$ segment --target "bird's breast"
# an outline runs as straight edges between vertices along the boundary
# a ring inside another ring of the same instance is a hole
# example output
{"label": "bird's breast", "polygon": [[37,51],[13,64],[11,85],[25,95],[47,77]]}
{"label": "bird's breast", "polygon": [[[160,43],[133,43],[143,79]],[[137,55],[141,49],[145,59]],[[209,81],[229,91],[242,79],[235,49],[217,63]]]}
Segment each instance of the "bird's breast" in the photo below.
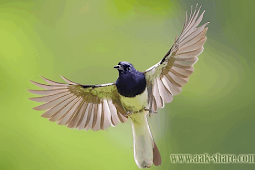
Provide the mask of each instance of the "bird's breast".
{"label": "bird's breast", "polygon": [[148,101],[148,93],[147,88],[146,88],[143,93],[137,95],[133,97],[127,97],[120,95],[120,100],[122,104],[123,107],[128,111],[130,111],[135,112],[140,110],[144,108],[145,106],[147,109]]}

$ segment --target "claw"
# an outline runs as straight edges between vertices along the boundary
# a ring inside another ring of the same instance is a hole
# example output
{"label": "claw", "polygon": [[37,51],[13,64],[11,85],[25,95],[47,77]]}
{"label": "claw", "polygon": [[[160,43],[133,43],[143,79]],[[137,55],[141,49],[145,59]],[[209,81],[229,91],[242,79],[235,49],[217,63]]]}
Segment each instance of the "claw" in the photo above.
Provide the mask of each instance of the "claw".
{"label": "claw", "polygon": [[149,117],[150,117],[155,114],[157,114],[157,112],[155,112],[150,109],[144,108],[145,111],[149,111]]}
{"label": "claw", "polygon": [[133,112],[131,111],[126,111],[126,114],[124,116],[126,117],[130,116]]}
{"label": "claw", "polygon": [[153,115],[159,113],[157,112],[149,112],[149,117],[151,117]]}

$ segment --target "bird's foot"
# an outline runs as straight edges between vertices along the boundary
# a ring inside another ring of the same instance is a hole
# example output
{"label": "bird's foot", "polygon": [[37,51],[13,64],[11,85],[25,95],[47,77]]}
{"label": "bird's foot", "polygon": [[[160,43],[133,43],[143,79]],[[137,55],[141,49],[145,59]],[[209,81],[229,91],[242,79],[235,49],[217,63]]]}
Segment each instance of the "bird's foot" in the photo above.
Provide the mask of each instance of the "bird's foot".
{"label": "bird's foot", "polygon": [[132,114],[134,113],[131,111],[126,111],[126,114],[123,116],[128,117]]}
{"label": "bird's foot", "polygon": [[144,109],[142,109],[138,111],[126,111],[126,113],[127,114],[123,115],[127,117],[133,114],[135,114],[140,112]]}
{"label": "bird's foot", "polygon": [[155,112],[150,109],[149,109],[146,108],[142,109],[138,111],[126,111],[126,114],[123,116],[127,117],[131,116],[130,115],[138,113],[142,111],[142,110],[149,111],[149,115],[150,117],[155,114],[157,114],[157,112]]}
{"label": "bird's foot", "polygon": [[155,112],[150,109],[144,108],[145,111],[149,111],[149,117],[150,117],[155,114],[157,114],[157,112]]}

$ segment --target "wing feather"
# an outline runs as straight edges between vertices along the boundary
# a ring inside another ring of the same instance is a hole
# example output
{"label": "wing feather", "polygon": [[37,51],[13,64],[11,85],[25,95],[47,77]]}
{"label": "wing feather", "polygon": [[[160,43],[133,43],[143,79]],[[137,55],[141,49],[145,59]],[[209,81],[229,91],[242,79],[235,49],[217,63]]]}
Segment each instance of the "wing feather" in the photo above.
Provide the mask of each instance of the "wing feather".
{"label": "wing feather", "polygon": [[164,75],[166,76],[166,81],[168,85],[168,86],[170,89],[173,95],[176,95],[180,93],[182,89],[182,87],[178,84],[171,78],[169,74]]}
{"label": "wing feather", "polygon": [[70,94],[70,92],[66,91],[67,92],[62,92],[50,95],[39,97],[29,98],[30,100],[38,102],[48,102],[57,98],[62,97],[68,94]]}
{"label": "wing feather", "polygon": [[207,39],[205,35],[208,29],[206,26],[210,23],[208,22],[198,27],[202,19],[205,12],[204,10],[199,16],[201,6],[197,9],[198,3],[193,12],[191,6],[191,11],[188,18],[186,13],[184,26],[181,33],[179,37],[175,39],[174,45],[170,49],[162,60],[158,63],[148,69],[144,72],[146,79],[148,85],[153,87],[148,87],[148,89],[152,89],[152,93],[153,97],[150,97],[150,107],[154,112],[157,108],[161,108],[164,106],[164,102],[167,103],[171,102],[173,100],[173,96],[178,94],[182,91],[182,87],[188,82],[190,76],[194,71],[193,65],[199,60],[197,56],[201,54],[203,50],[203,46]]}
{"label": "wing feather", "polygon": [[99,102],[97,101],[95,105],[94,103],[94,107],[93,110],[94,108],[93,116],[93,120],[91,129],[94,129],[95,126],[98,118],[97,119],[98,115],[98,108]]}
{"label": "wing feather", "polygon": [[175,59],[178,61],[178,59],[180,59],[185,58],[183,59],[194,58],[192,57],[197,56],[202,53],[203,49],[203,47],[200,48],[196,50],[192,51],[191,51],[184,53],[176,53]]}
{"label": "wing feather", "polygon": [[188,81],[188,78],[182,78],[177,76],[171,72],[168,73],[168,74],[173,80],[177,85],[177,86],[181,87],[185,85]]}
{"label": "wing feather", "polygon": [[80,120],[80,123],[77,128],[79,129],[77,130],[80,130],[85,129],[86,125],[87,124],[88,124],[90,119],[90,115],[89,114],[91,113],[93,105],[93,103],[88,102],[87,106],[82,114],[82,116]]}
{"label": "wing feather", "polygon": [[88,105],[88,103],[89,102],[85,101],[84,102],[76,118],[75,118],[73,123],[72,126],[70,124],[71,128],[77,128],[77,130],[80,130],[80,125],[84,119],[83,119],[86,109]]}
{"label": "wing feather", "polygon": [[161,95],[165,103],[170,103],[172,100],[172,96],[170,92],[170,91],[167,90],[167,89],[163,84],[162,80],[157,79],[159,89],[160,97]]}
{"label": "wing feather", "polygon": [[64,77],[65,76],[60,75],[63,80],[69,84],[76,85],[77,83],[71,81]]}
{"label": "wing feather", "polygon": [[198,49],[202,47],[205,42],[207,38],[205,37],[204,37],[195,43],[188,46],[186,45],[179,48],[179,52],[184,53],[197,50]]}
{"label": "wing feather", "polygon": [[[127,121],[127,117],[123,116],[124,115],[125,115],[125,112],[122,108],[120,109],[117,107],[116,106],[117,110],[117,114],[119,119],[121,123],[125,123]],[[124,113],[124,114],[123,114],[123,113]]]}
{"label": "wing feather", "polygon": [[[202,39],[205,35],[205,33],[206,33],[208,29],[207,26],[205,29],[204,26],[200,26],[202,27],[200,28],[195,32],[191,34],[187,37],[181,41],[179,45],[182,46],[188,46],[193,44],[197,42]],[[204,30],[202,31],[202,33],[200,29]]]}
{"label": "wing feather", "polygon": [[193,66],[198,60],[198,58],[196,57],[191,58],[182,60],[177,60],[176,59],[175,64],[183,66]]}
{"label": "wing feather", "polygon": [[66,84],[53,81],[46,78],[42,76],[41,77],[45,82],[50,84],[53,85],[66,85]]}
{"label": "wing feather", "polygon": [[52,115],[50,119],[48,120],[55,122],[53,121],[57,121],[59,120],[63,117],[74,107],[77,102],[78,102],[79,98],[75,98],[67,104],[58,112]]}
{"label": "wing feather", "polygon": [[46,118],[50,118],[53,114],[57,113],[62,109],[70,102],[74,99],[75,99],[75,96],[71,96],[67,98],[61,102],[55,105],[49,109],[43,114],[41,116]]}
{"label": "wing feather", "polygon": [[158,109],[159,108],[163,108],[164,104],[164,103],[160,95],[157,82],[155,82],[153,92],[155,99],[155,100],[157,104]]}
{"label": "wing feather", "polygon": [[67,127],[72,128],[76,127],[75,124],[76,126],[81,116],[83,107],[85,107],[86,103],[84,99],[83,99],[81,103],[75,112],[72,117],[67,123]]}
{"label": "wing feather", "polygon": [[107,102],[107,100],[103,100],[103,119],[104,117],[103,121],[101,118],[101,129],[103,130],[109,127],[110,125],[111,127],[111,115],[110,117],[111,113]]}
{"label": "wing feather", "polygon": [[100,100],[100,103],[98,105],[97,114],[96,112],[97,116],[96,122],[93,128],[94,131],[96,131],[100,130],[100,124],[102,112],[102,103]]}
{"label": "wing feather", "polygon": [[45,84],[39,83],[32,81],[31,82],[37,86],[45,90],[27,90],[34,94],[44,95],[43,96],[30,98],[29,99],[33,101],[40,102],[44,103],[34,108],[36,110],[46,110],[46,112],[42,114],[42,117],[49,118],[50,121],[56,122],[60,125],[65,125],[70,128],[76,128],[79,130],[87,130],[91,129],[95,131],[102,129],[103,130],[111,126],[116,126],[120,122],[124,123],[128,118],[122,115],[127,114],[120,103],[118,92],[115,83],[111,83],[99,85],[83,85],[73,82],[62,76],[61,77],[69,84],[60,83],[53,81],[41,76],[45,82],[50,84]]}
{"label": "wing feather", "polygon": [[118,115],[117,114],[117,110],[115,106],[114,108],[114,103],[113,105],[112,100],[108,100],[108,104],[111,114],[111,121],[113,126],[115,126],[120,122],[121,122],[119,119]]}
{"label": "wing feather", "polygon": [[70,105],[70,109],[67,111],[69,112],[67,112],[61,116],[62,117],[58,120],[58,124],[60,125],[64,125],[67,124],[68,121],[72,116],[75,112],[82,101],[82,100],[81,96],[80,98],[77,98],[74,104],[73,103],[71,107]]}
{"label": "wing feather", "polygon": [[61,103],[66,100],[72,97],[74,97],[74,95],[72,94],[66,94],[66,95],[59,97],[46,103],[33,108],[35,110],[45,110],[49,109],[54,106],[59,104],[60,103]]}
{"label": "wing feather", "polygon": [[77,104],[77,106],[75,106],[75,108],[73,112],[70,112],[70,115],[68,115],[68,119],[65,124],[64,122],[63,125],[66,125],[68,127],[69,124],[73,121],[76,116],[77,118],[77,116],[79,113],[79,111],[84,103],[84,100],[81,98]]}
{"label": "wing feather", "polygon": [[29,81],[31,82],[35,85],[41,88],[43,88],[49,90],[58,89],[63,88],[67,88],[67,85],[47,85],[35,82],[31,80]]}
{"label": "wing feather", "polygon": [[95,111],[94,107],[95,108],[97,104],[96,105],[93,101],[93,103],[91,103],[90,109],[87,115],[87,120],[84,127],[84,131],[85,129],[86,131],[92,128],[93,121],[94,115],[94,109]]}
{"label": "wing feather", "polygon": [[59,88],[61,89],[47,90],[29,90],[31,89],[27,90],[31,93],[39,95],[52,95],[57,93],[64,92],[68,91],[68,89],[64,88]]}
{"label": "wing feather", "polygon": [[158,111],[157,110],[157,105],[156,100],[154,96],[152,96],[152,101],[151,110],[154,112]]}
{"label": "wing feather", "polygon": [[184,78],[188,78],[194,71],[194,67],[190,67],[185,69],[173,66],[170,70],[170,72],[174,74],[179,77]]}

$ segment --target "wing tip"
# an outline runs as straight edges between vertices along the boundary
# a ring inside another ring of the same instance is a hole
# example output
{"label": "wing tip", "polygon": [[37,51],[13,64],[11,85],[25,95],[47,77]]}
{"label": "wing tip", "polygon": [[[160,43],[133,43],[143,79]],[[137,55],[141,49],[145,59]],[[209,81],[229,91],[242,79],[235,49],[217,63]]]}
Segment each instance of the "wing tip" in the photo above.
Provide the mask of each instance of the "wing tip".
{"label": "wing tip", "polygon": [[41,117],[46,118],[50,118],[46,116],[47,115],[42,114]]}
{"label": "wing tip", "polygon": [[40,109],[36,108],[39,106],[31,108],[34,110],[40,111]]}
{"label": "wing tip", "polygon": [[47,79],[47,78],[41,75],[39,75],[43,80]]}
{"label": "wing tip", "polygon": [[65,76],[60,75],[60,76],[63,80],[69,84],[78,84],[76,83],[75,83],[64,77]]}
{"label": "wing tip", "polygon": [[36,101],[35,98],[27,98],[32,101]]}
{"label": "wing tip", "polygon": [[32,80],[28,80],[32,83],[34,83],[34,81]]}
{"label": "wing tip", "polygon": [[27,91],[33,94],[38,94],[34,92],[36,90],[28,89],[27,90]]}
{"label": "wing tip", "polygon": [[48,89],[48,87],[49,85],[44,84],[36,82],[32,80],[29,80],[30,82],[38,87],[39,87],[43,89]]}

